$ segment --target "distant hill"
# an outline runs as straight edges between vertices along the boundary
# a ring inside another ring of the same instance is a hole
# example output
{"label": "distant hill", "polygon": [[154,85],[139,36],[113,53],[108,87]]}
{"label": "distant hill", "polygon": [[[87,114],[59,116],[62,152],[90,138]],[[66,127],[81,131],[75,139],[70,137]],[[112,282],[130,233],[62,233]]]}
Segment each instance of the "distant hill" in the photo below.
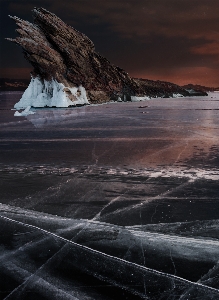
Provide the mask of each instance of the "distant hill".
{"label": "distant hill", "polygon": [[203,92],[217,91],[215,90],[219,91],[219,87],[215,88],[217,87],[208,87],[200,85],[188,84],[181,87],[184,89],[189,90],[193,90]]}
{"label": "distant hill", "polygon": [[0,78],[0,91],[23,91],[28,87],[30,80],[26,79],[16,79]]}
{"label": "distant hill", "polygon": [[174,93],[177,94],[177,93],[182,95],[184,96],[188,96],[189,94],[181,87],[180,86],[173,83],[157,80],[152,80],[140,78],[133,78],[138,84],[140,87],[146,90],[147,90],[147,94],[152,97],[171,97]]}

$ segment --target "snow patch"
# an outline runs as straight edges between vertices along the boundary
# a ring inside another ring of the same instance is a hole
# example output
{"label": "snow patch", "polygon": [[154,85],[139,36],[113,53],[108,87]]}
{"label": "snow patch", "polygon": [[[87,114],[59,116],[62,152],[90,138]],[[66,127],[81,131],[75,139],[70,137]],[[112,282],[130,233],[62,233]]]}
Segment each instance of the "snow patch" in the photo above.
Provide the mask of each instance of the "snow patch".
{"label": "snow patch", "polygon": [[185,97],[181,94],[177,93],[173,93],[173,98]]}
{"label": "snow patch", "polygon": [[142,101],[146,100],[150,100],[150,97],[146,96],[143,97],[131,96],[131,101],[134,102]]}
{"label": "snow patch", "polygon": [[32,78],[30,83],[28,87],[25,91],[22,97],[18,103],[16,103],[14,107],[17,109],[24,109],[28,107],[28,106],[33,107],[65,107],[74,106],[78,104],[82,105],[85,104],[89,104],[86,94],[86,90],[83,86],[75,87],[74,88],[66,87],[61,83],[59,83],[55,80],[47,81],[45,80],[43,81],[38,77]]}

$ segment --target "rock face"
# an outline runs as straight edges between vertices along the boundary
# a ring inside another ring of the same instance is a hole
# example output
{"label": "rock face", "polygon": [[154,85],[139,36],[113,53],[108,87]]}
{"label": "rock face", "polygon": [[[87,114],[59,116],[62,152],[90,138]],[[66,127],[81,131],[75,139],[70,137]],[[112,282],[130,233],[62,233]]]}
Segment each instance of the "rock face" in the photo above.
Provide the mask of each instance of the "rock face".
{"label": "rock face", "polygon": [[16,21],[18,28],[16,31],[21,35],[15,39],[7,39],[22,47],[25,58],[31,63],[34,69],[32,73],[33,78],[37,77],[42,83],[55,81],[60,84],[63,91],[72,103],[76,98],[77,94],[72,94],[72,88],[83,86],[87,91],[89,102],[94,103],[106,102],[111,99],[117,100],[119,96],[122,100],[131,100],[131,96],[170,96],[179,93],[185,96],[190,95],[187,91],[180,87],[174,84],[157,82],[153,86],[152,81],[136,80],[128,76],[126,72],[120,68],[111,64],[108,60],[96,52],[94,45],[88,37],[65,23],[54,14],[42,8],[34,8],[33,13],[33,24],[15,17],[10,17]]}

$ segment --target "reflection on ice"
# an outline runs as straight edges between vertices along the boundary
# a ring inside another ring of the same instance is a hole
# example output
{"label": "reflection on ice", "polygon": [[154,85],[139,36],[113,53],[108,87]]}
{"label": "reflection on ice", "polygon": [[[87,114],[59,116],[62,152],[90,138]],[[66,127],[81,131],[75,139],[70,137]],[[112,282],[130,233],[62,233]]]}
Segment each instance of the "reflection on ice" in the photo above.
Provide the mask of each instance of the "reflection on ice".
{"label": "reflection on ice", "polygon": [[85,116],[85,111],[83,107],[79,108],[81,109],[73,109],[69,108],[68,110],[62,109],[46,109],[42,111],[36,110],[36,114],[33,116],[27,116],[27,119],[33,124],[35,128],[41,128],[49,126],[55,126],[59,124],[65,124],[69,122],[72,122],[76,117]]}

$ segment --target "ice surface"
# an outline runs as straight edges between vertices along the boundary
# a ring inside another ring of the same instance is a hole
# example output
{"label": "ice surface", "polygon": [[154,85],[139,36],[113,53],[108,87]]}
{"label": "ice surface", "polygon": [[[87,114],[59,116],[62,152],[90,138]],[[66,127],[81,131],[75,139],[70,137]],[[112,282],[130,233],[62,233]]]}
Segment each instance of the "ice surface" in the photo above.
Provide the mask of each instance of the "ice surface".
{"label": "ice surface", "polygon": [[30,111],[31,107],[32,106],[27,106],[24,111],[20,112],[16,111],[14,114],[14,116],[25,116],[36,113],[32,111]]}
{"label": "ice surface", "polygon": [[[134,243],[138,243],[138,238],[131,239],[126,235],[126,230],[117,226],[84,220],[77,220],[57,217],[46,214],[42,214],[5,205],[1,205],[1,216],[0,220],[2,231],[7,225],[7,234],[13,236],[14,241],[10,250],[4,252],[4,258],[1,262],[0,267],[0,271],[19,282],[19,286],[12,291],[10,296],[17,296],[17,299],[23,299],[27,292],[37,292],[46,299],[74,299],[76,286],[78,299],[87,299],[83,293],[86,293],[86,288],[78,289],[78,283],[72,278],[73,274],[80,276],[79,272],[83,272],[83,277],[86,278],[86,274],[131,292],[143,299],[150,299],[154,300],[159,299],[218,299],[219,292],[217,288],[201,282],[193,282],[189,280],[144,266],[135,261],[131,261],[120,255],[118,257],[115,252],[105,253],[90,244],[85,243],[87,238],[89,242],[89,236],[93,237],[93,242],[104,241],[110,250],[117,236],[118,241],[117,250],[120,243],[129,245]],[[40,265],[36,266],[36,258],[40,255],[41,259]],[[105,230],[112,234],[107,238],[101,234],[105,234]],[[131,247],[127,250],[136,251],[136,247]],[[62,279],[63,273],[67,269],[70,273],[65,273]],[[64,234],[66,228],[69,235]],[[188,296],[192,290],[192,297]],[[94,297],[88,299],[100,299]],[[82,243],[79,243],[78,236]],[[70,282],[68,280],[71,273]],[[147,251],[147,260],[149,259]]]}
{"label": "ice surface", "polygon": [[[33,107],[65,107],[74,106],[78,104],[89,104],[86,94],[85,88],[81,86],[72,88],[66,87],[61,83],[59,83],[55,80],[47,81],[45,80],[43,81],[38,77],[32,78],[30,83],[19,102],[13,106],[17,109],[24,109],[28,107],[28,106]],[[18,114],[15,115],[18,116]]]}
{"label": "ice surface", "polygon": [[[0,214],[0,256],[0,286],[1,296],[8,299],[57,299],[104,300],[124,299],[129,300],[145,299],[156,300],[200,300],[219,299],[218,263],[219,251],[218,188],[219,174],[218,109],[219,93],[212,93],[207,97],[198,97],[158,99],[150,99],[150,105],[141,105],[137,102],[114,103],[97,106],[85,106],[72,109],[32,109],[37,112],[19,120],[10,109],[21,97],[21,93],[8,92],[0,95],[0,131],[1,135],[0,176],[1,195]],[[48,99],[53,98],[53,81],[44,81],[41,93],[48,95]],[[72,94],[78,92],[78,88],[74,88]],[[26,111],[32,112],[28,105]]]}

